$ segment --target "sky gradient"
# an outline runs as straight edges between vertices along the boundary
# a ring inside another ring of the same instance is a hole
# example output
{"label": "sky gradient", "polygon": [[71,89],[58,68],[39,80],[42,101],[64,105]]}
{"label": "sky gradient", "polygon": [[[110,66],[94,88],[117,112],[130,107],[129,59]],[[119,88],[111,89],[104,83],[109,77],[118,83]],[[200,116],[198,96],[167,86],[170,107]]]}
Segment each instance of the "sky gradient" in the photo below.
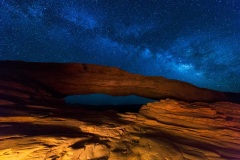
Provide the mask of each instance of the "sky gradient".
{"label": "sky gradient", "polygon": [[113,0],[11,0],[0,0],[0,60],[19,60],[39,62],[70,62],[91,63],[112,66],[116,66],[127,71],[146,75],[163,76],[167,78],[185,81],[201,87],[224,91],[240,92],[240,0]]}

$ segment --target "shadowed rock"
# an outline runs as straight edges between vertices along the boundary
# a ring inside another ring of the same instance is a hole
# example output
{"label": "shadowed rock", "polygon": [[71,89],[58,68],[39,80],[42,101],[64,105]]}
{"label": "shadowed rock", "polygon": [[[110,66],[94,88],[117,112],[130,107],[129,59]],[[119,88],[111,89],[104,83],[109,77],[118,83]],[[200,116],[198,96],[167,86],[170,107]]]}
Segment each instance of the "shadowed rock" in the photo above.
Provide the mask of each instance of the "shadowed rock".
{"label": "shadowed rock", "polygon": [[[150,77],[127,73],[117,68],[94,65],[78,64],[34,63],[5,61],[0,63],[0,160],[22,159],[26,160],[55,159],[94,160],[98,159],[107,160],[125,159],[148,160],[194,160],[201,159],[215,160],[240,159],[240,104],[227,102],[206,103],[216,101],[239,101],[239,93],[225,93],[198,88],[188,83],[166,79],[162,77]],[[153,99],[170,98],[180,99],[184,101],[168,99],[143,105],[138,113],[123,112],[119,113],[111,110],[91,110],[85,106],[65,106],[63,98],[68,95],[81,94],[89,94],[91,93],[103,93],[113,95],[128,95],[133,94]]]}
{"label": "shadowed rock", "polygon": [[214,91],[197,87],[187,83],[175,80],[170,80],[162,77],[150,76],[145,76],[129,73],[114,67],[109,67],[90,64],[85,64],[69,63],[65,64],[55,63],[38,63],[14,61],[2,61],[0,64],[0,82],[1,80],[0,88],[5,95],[16,95],[16,97],[27,99],[31,98],[35,100],[44,98],[50,100],[55,98],[62,97],[69,95],[87,94],[98,93],[106,94],[115,96],[134,95],[158,100],[164,98],[172,98],[187,101],[202,101],[206,102],[223,101],[235,101],[239,100],[239,94],[232,94]]}

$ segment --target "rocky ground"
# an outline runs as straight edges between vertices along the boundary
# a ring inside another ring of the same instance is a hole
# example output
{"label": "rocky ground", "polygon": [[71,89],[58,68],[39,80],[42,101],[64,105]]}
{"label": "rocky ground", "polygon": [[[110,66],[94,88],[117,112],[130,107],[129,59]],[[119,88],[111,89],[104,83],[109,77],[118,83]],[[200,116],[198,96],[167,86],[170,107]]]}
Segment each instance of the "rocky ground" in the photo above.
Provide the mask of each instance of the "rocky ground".
{"label": "rocky ground", "polygon": [[[77,64],[35,63],[5,61],[0,63],[0,160],[108,160],[205,160],[219,160],[224,159],[235,160],[240,159],[240,93],[226,93],[200,88],[187,83],[168,79],[161,77],[150,77],[128,73],[117,68],[95,65]],[[98,93],[113,95],[136,95],[159,100],[142,106],[137,111],[134,105],[122,112],[110,110],[109,106],[104,109],[94,109],[89,106],[69,106],[64,103],[64,97],[70,95]]]}
{"label": "rocky ground", "polygon": [[210,160],[233,159],[240,159],[240,105],[228,102],[208,103],[189,103],[168,99],[157,102],[150,103],[141,107],[139,113],[128,112],[124,113],[118,113],[112,110],[104,111],[91,111],[78,107],[56,106],[25,105],[19,106],[9,101],[0,101],[0,160],[84,160],[88,159],[95,160],[121,160],[125,159],[138,160],[198,160],[206,159]]}

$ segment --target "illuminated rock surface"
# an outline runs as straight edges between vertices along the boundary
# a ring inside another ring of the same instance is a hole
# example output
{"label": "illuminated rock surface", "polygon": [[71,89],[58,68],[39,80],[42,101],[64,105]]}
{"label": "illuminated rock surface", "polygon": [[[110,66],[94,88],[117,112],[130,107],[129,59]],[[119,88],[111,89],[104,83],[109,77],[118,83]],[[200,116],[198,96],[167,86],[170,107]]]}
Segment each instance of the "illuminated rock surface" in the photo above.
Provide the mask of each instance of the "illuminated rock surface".
{"label": "illuminated rock surface", "polygon": [[[94,65],[60,64],[46,64],[16,63],[5,63],[0,63],[0,141],[0,160],[42,160],[46,159],[53,160],[83,160],[88,159],[97,160],[121,160],[125,159],[144,160],[189,160],[206,159],[210,160],[233,159],[240,159],[240,104],[222,101],[232,100],[229,94],[200,89],[188,84],[176,81],[170,81],[163,78],[146,77],[129,74],[115,68],[100,67]],[[138,113],[118,113],[114,111],[94,111],[75,106],[65,106],[63,99],[64,95],[77,94],[98,91],[115,95],[125,95],[131,93],[157,98],[154,93],[159,97],[174,97],[185,101],[168,99],[143,105]],[[191,97],[192,89],[202,95]],[[201,100],[210,101],[217,101],[217,94],[220,102],[211,103],[207,102],[198,102]],[[181,88],[184,84],[185,91],[178,97]],[[157,92],[161,87],[164,91]],[[163,86],[171,88],[165,90]],[[212,96],[207,97],[208,93]]]}
{"label": "illuminated rock surface", "polygon": [[188,103],[169,99],[158,102],[150,103],[142,107],[139,113],[125,113],[121,114],[113,111],[89,111],[79,108],[53,107],[30,105],[19,106],[8,103],[1,103],[0,111],[1,115],[0,122],[0,160],[21,159],[27,160],[42,159],[108,159],[113,160],[120,159],[153,160],[170,159],[174,160],[179,159],[214,159],[218,160],[223,159],[240,159],[240,154],[239,150],[240,142],[240,105],[226,102],[220,102],[212,104],[206,103]]}

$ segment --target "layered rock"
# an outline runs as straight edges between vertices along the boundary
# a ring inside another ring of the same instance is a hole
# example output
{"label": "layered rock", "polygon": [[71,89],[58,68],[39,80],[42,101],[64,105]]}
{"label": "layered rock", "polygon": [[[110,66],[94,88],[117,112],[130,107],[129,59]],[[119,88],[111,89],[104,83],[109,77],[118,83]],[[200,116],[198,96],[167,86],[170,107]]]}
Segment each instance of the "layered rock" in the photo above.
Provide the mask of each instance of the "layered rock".
{"label": "layered rock", "polygon": [[[115,68],[93,65],[75,64],[8,62],[0,62],[0,160],[22,159],[27,160],[53,159],[58,160],[84,160],[88,159],[95,160],[120,160],[124,159],[147,160],[198,160],[206,159],[211,160],[240,159],[240,105],[228,101],[239,101],[239,95],[219,92],[199,88],[187,83],[166,79],[162,77],[149,77],[133,74]],[[91,111],[81,106],[65,106],[63,98],[68,95],[79,94],[88,94],[91,93],[103,93],[113,95],[126,95],[133,94],[149,98],[162,99],[159,101],[143,105],[138,113],[118,113],[114,111]],[[164,100],[161,98],[176,98]]]}
{"label": "layered rock", "polygon": [[2,115],[0,118],[0,160],[20,159],[27,160],[52,159],[75,160],[101,160],[120,160],[124,159],[128,160],[132,159],[139,160],[197,160],[211,160],[240,159],[240,154],[239,150],[240,142],[240,105],[227,102],[207,103],[189,103],[168,99],[144,105],[141,109],[139,113],[126,113],[122,114],[111,111],[99,112],[101,111],[88,111],[77,107],[73,108],[69,107],[54,106],[25,105],[20,107],[12,104],[0,105],[0,112]]}

